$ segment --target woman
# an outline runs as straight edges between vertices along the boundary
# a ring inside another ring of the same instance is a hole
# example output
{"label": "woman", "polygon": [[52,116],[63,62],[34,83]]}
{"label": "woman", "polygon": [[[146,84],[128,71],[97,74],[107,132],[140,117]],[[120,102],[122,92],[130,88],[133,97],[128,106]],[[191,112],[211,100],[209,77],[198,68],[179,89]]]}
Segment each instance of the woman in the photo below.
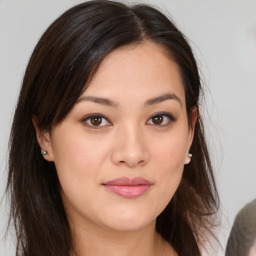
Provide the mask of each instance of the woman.
{"label": "woman", "polygon": [[11,217],[15,225],[17,237],[17,255],[81,256],[86,255],[200,255],[208,234],[214,224],[214,217],[218,207],[218,198],[212,168],[205,141],[198,100],[201,92],[200,79],[196,63],[190,47],[181,32],[162,13],[146,5],[127,6],[113,1],[89,1],[72,8],[59,17],[45,32],[33,52],[26,71],[15,114],[11,133],[8,187],[11,194]]}

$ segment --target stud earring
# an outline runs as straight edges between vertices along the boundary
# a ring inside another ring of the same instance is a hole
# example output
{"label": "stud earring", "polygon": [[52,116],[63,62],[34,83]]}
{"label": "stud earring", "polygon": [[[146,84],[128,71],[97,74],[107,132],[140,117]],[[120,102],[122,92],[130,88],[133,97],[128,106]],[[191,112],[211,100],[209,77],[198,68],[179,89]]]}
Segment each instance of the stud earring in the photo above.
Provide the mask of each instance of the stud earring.
{"label": "stud earring", "polygon": [[42,149],[41,150],[41,154],[44,156],[48,155],[48,152],[46,150]]}
{"label": "stud earring", "polygon": [[192,156],[192,154],[190,153],[188,153],[185,161],[185,164],[189,164],[191,160]]}

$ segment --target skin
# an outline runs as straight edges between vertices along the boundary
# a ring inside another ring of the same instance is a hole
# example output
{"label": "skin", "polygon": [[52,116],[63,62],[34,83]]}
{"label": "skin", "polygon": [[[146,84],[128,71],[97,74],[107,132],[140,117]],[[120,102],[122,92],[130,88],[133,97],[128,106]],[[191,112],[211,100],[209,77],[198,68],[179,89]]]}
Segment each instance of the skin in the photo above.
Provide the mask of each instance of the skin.
{"label": "skin", "polygon": [[256,240],[255,240],[253,245],[250,249],[248,256],[256,256]]}
{"label": "skin", "polygon": [[[196,118],[195,113],[192,128],[188,124],[184,89],[177,64],[169,58],[163,48],[151,42],[144,42],[139,45],[122,47],[109,54],[102,63],[92,82],[84,92],[67,117],[63,122],[52,129],[51,133],[40,131],[35,124],[39,143],[42,148],[48,151],[48,155],[44,156],[47,161],[54,161],[62,189],[62,198],[73,233],[76,246],[80,255],[116,255],[120,256],[137,255],[177,255],[170,245],[161,238],[155,231],[155,224],[156,218],[165,208],[173,196],[181,180],[184,164],[189,162],[187,155],[193,139],[193,128]],[[120,177],[143,177],[152,183],[149,190],[137,198],[125,198],[114,193],[105,188],[104,183]],[[87,116],[96,113],[102,115],[97,126],[92,124],[96,119]],[[108,101],[96,101],[89,97],[94,97],[108,99]],[[167,112],[171,118],[162,113],[153,118],[156,113]],[[163,95],[167,97],[153,101],[151,100]]]}

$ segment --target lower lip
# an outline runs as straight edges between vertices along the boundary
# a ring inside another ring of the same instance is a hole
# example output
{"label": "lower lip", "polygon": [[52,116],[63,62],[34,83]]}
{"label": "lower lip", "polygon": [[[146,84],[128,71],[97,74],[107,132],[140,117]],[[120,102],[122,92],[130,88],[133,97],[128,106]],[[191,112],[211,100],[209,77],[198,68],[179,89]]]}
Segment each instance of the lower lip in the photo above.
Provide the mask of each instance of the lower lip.
{"label": "lower lip", "polygon": [[148,191],[151,185],[144,184],[146,185],[104,185],[105,187],[106,188],[112,192],[122,197],[127,198],[134,198],[138,197],[142,195]]}

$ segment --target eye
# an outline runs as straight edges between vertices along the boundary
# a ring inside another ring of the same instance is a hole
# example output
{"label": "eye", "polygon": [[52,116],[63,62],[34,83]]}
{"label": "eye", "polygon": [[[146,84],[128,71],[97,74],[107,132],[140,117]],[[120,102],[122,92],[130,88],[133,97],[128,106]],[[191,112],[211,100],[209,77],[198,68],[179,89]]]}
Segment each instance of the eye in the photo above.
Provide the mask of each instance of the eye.
{"label": "eye", "polygon": [[96,129],[107,126],[110,126],[111,124],[103,115],[99,114],[90,114],[83,118],[82,122],[87,126],[92,128]]}
{"label": "eye", "polygon": [[156,126],[166,126],[170,124],[175,121],[177,120],[172,116],[172,115],[168,113],[163,112],[161,113],[157,113],[153,115],[148,119],[147,124],[153,125]]}

